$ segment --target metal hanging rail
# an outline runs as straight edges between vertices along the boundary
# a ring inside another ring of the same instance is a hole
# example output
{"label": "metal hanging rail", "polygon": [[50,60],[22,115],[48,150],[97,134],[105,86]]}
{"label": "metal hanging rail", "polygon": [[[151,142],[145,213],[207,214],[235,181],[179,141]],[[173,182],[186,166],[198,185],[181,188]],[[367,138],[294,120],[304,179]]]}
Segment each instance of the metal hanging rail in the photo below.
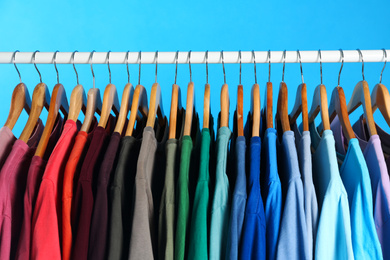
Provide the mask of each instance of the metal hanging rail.
{"label": "metal hanging rail", "polygon": [[[110,52],[109,59],[110,64],[135,64],[139,63],[139,52],[129,52],[128,59],[126,62],[126,56],[127,52]],[[385,51],[390,53],[390,50],[361,50],[365,62],[383,62],[386,60],[385,55]],[[331,50],[329,51],[321,51],[322,63],[336,63],[341,62],[340,50]],[[319,63],[319,51],[300,51],[302,63]],[[35,64],[49,64],[53,63],[54,52],[37,52],[35,58]],[[176,52],[158,52],[158,64],[173,64],[177,61],[175,59]],[[15,63],[24,64],[33,64],[33,52],[17,52],[15,56]],[[343,50],[344,54],[344,62],[361,62],[358,50]],[[224,63],[239,63],[239,51],[224,51]],[[57,52],[56,64],[72,64],[71,60],[72,52]],[[74,56],[74,64],[88,64],[89,60],[90,52],[76,52]],[[141,64],[151,64],[156,63],[155,56],[156,52],[141,52]],[[94,52],[92,64],[107,64],[107,52]],[[201,52],[191,52],[191,63],[194,64],[206,63],[205,52]],[[221,51],[210,51],[208,54],[208,63],[221,63]],[[255,51],[256,63],[268,63],[268,51]],[[13,52],[0,52],[0,64],[12,63]],[[271,63],[282,63],[283,59],[283,51],[271,51]],[[298,63],[298,55],[297,51],[287,51],[285,63]],[[241,63],[253,63],[253,58],[252,51],[241,51]],[[188,63],[188,52],[179,52],[178,57],[178,63],[183,64]]]}

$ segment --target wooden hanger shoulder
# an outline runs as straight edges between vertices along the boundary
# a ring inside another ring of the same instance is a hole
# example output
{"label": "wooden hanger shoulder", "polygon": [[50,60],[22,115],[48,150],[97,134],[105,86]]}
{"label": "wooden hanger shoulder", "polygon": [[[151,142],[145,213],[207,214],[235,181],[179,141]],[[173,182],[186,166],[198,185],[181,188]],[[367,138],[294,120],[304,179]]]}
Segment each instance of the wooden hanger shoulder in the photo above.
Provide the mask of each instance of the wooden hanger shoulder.
{"label": "wooden hanger shoulder", "polygon": [[177,138],[176,133],[177,122],[178,112],[181,107],[181,97],[180,88],[178,85],[174,84],[172,86],[172,91],[171,106],[170,110],[169,127],[169,133],[168,137],[169,139],[173,139]]}
{"label": "wooden hanger shoulder", "polygon": [[194,90],[194,86],[193,82],[190,82],[187,87],[187,94],[186,109],[186,113],[184,127],[183,135],[186,136],[190,136],[191,134],[192,124],[194,109],[194,94],[195,96]]}
{"label": "wooden hanger shoulder", "polygon": [[94,117],[95,111],[99,114],[101,114],[102,107],[102,103],[100,94],[100,90],[97,88],[92,88],[88,91],[87,96],[87,104],[86,108],[85,117],[81,128],[80,131],[88,132],[92,123]]}
{"label": "wooden hanger shoulder", "polygon": [[204,99],[203,110],[204,108],[203,115],[203,128],[207,129],[209,128],[210,114],[210,84],[207,83],[205,86]]}
{"label": "wooden hanger shoulder", "polygon": [[30,137],[40,116],[41,112],[44,107],[49,108],[50,96],[49,91],[45,83],[38,83],[34,89],[32,99],[30,114],[26,124],[19,138],[21,140],[26,143]]}
{"label": "wooden hanger shoulder", "polygon": [[252,125],[252,137],[256,137],[260,136],[260,117],[261,119],[260,110],[261,105],[260,102],[260,92],[259,85],[255,83],[252,87],[251,94],[251,105]]}
{"label": "wooden hanger shoulder", "polygon": [[159,116],[159,123],[161,124],[162,117],[164,114],[163,110],[161,92],[161,88],[159,84],[155,82],[152,86],[150,99],[148,117],[146,126],[149,127],[154,127],[156,116]]}
{"label": "wooden hanger shoulder", "polygon": [[134,130],[135,122],[137,118],[139,110],[143,117],[148,115],[148,111],[147,94],[145,88],[141,85],[137,85],[134,92],[133,97],[132,103],[130,111],[130,116],[129,121],[126,132],[126,136],[132,136],[132,134]]}
{"label": "wooden hanger shoulder", "polygon": [[285,82],[281,82],[280,84],[278,98],[277,107],[276,120],[280,120],[282,128],[283,133],[287,131],[290,131],[290,122],[288,112],[288,93],[287,86]]}
{"label": "wooden hanger shoulder", "polygon": [[221,93],[221,112],[220,127],[229,127],[229,111],[230,103],[228,86],[229,85],[225,84],[222,86]]}
{"label": "wooden hanger shoulder", "polygon": [[237,90],[237,107],[236,111],[237,129],[237,135],[240,136],[244,136],[244,123],[243,104],[243,85],[238,85]]}
{"label": "wooden hanger shoulder", "polygon": [[112,110],[118,117],[119,113],[119,103],[118,96],[116,88],[114,84],[109,83],[106,87],[103,96],[103,101],[101,115],[98,126],[105,128],[107,125],[108,120]]}
{"label": "wooden hanger shoulder", "polygon": [[266,124],[266,129],[273,128],[273,87],[271,82],[267,82],[266,87],[266,94],[264,106],[265,110]]}
{"label": "wooden hanger shoulder", "polygon": [[382,84],[380,83],[376,84],[371,94],[371,98],[372,112],[374,113],[377,108],[379,108],[379,110],[389,126],[390,126],[390,97],[388,89]]}
{"label": "wooden hanger shoulder", "polygon": [[122,134],[123,129],[126,122],[128,113],[131,106],[131,104],[133,97],[134,89],[132,85],[133,84],[127,83],[125,86],[123,91],[121,104],[119,114],[114,131],[120,134]]}
{"label": "wooden hanger shoulder", "polygon": [[348,104],[347,108],[348,110],[348,114],[352,113],[355,109],[361,105],[363,106],[364,113],[364,117],[366,120],[370,136],[378,134],[377,133],[375,123],[372,110],[370,93],[368,83],[364,80],[359,82],[358,82],[353,91],[352,96],[349,103]]}
{"label": "wooden hanger shoulder", "polygon": [[28,114],[30,113],[31,105],[31,101],[29,93],[27,88],[25,84],[23,83],[19,83],[15,88],[12,94],[11,103],[9,113],[6,121],[4,126],[8,127],[11,131],[12,130],[16,123],[23,109],[25,109]]}
{"label": "wooden hanger shoulder", "polygon": [[325,86],[321,84],[316,87],[314,91],[313,97],[313,101],[311,107],[309,115],[309,123],[312,123],[319,113],[321,112],[322,125],[323,125],[324,130],[330,130],[329,114],[328,109],[328,98],[326,92],[326,88]]}
{"label": "wooden hanger shoulder", "polygon": [[80,113],[83,109],[83,107],[85,112],[86,102],[86,97],[84,89],[82,85],[78,84],[73,90],[71,94],[69,108],[68,120],[73,120],[75,123],[78,119],[78,117]]}
{"label": "wooden hanger shoulder", "polygon": [[309,131],[308,113],[307,96],[307,90],[306,85],[307,84],[303,83],[299,85],[296,93],[296,97],[294,106],[291,113],[290,114],[290,125],[295,123],[297,118],[298,118],[299,114],[302,114],[302,119],[303,131]]}

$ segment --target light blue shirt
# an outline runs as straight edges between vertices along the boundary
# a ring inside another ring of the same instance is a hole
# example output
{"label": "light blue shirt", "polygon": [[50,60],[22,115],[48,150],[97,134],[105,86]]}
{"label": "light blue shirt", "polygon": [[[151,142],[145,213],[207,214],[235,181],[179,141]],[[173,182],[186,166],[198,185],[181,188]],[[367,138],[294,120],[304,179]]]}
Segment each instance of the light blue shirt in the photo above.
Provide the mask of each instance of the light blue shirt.
{"label": "light blue shirt", "polygon": [[305,218],[303,186],[300,173],[294,135],[294,131],[287,131],[283,133],[282,139],[278,146],[279,174],[282,186],[283,204],[283,209],[277,249],[277,259],[287,259],[291,260],[310,259],[309,254],[306,222]]}
{"label": "light blue shirt", "polygon": [[319,210],[319,219],[314,251],[315,259],[321,260],[338,259],[354,259],[352,246],[350,217],[348,201],[348,197],[340,176],[338,167],[333,134],[331,130],[325,130],[320,137],[313,123],[310,123],[310,130],[313,152],[312,156],[313,170],[313,180],[316,191]]}

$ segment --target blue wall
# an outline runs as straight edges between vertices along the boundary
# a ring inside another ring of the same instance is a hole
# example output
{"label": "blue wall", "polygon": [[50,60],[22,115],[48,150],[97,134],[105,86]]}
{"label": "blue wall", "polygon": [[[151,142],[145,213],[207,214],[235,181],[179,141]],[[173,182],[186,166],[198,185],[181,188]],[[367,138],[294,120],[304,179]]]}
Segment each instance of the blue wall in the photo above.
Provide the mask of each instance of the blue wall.
{"label": "blue wall", "polygon": [[[92,51],[139,51],[177,51],[201,51],[208,50],[212,51],[255,50],[299,50],[364,49],[390,48],[389,20],[390,1],[213,1],[207,0],[189,1],[109,1],[96,0],[92,1],[51,1],[47,0],[33,1],[0,1],[0,51],[32,51],[36,50],[47,51]],[[0,125],[4,125],[8,112],[13,88],[18,82],[18,77],[12,65],[0,65],[0,85],[2,89],[0,97]],[[159,65],[158,80],[162,87],[165,110],[169,114],[171,88],[174,78],[174,65]],[[213,97],[218,97],[212,104],[212,112],[216,115],[219,110],[219,92],[223,82],[222,65],[213,63],[209,68],[209,78]],[[341,83],[349,100],[354,86],[361,78],[361,64],[348,64],[344,66]],[[285,81],[289,88],[289,106],[291,111],[294,102],[296,86],[301,82],[299,64],[286,64]],[[198,111],[202,112],[205,77],[205,65],[192,65],[193,80],[196,88],[196,104]],[[319,64],[303,64],[303,70],[308,89],[309,107],[315,86],[320,83]],[[236,104],[236,87],[238,83],[239,64],[226,65],[227,82],[230,90],[231,114]],[[250,89],[254,82],[253,65],[245,64],[241,75],[245,93],[245,112],[249,109]],[[324,83],[328,89],[328,97],[336,84],[340,64],[323,64]],[[76,83],[72,65],[58,65],[61,81],[65,87],[69,96]],[[23,80],[29,88],[31,94],[39,79],[33,65],[19,65]],[[127,80],[126,65],[112,65],[112,81],[121,93]],[[365,75],[371,90],[378,81],[383,64],[370,63],[365,65]],[[53,65],[38,65],[44,80],[51,91],[56,81],[56,77]],[[96,85],[103,90],[108,81],[107,65],[95,65]],[[183,101],[186,96],[186,87],[189,80],[188,65],[179,65],[178,74],[178,83],[181,87]],[[143,65],[141,82],[149,91],[154,79],[154,65]],[[92,86],[92,78],[88,65],[77,65],[81,82],[87,90]],[[275,87],[274,100],[276,105],[278,85],[281,79],[282,64],[274,64],[272,68],[272,81]],[[265,83],[268,75],[268,65],[258,65],[258,80],[263,101]],[[14,130],[15,135],[19,136],[27,117],[23,112],[23,118],[19,120]],[[138,66],[131,65],[131,82],[135,85],[138,80]],[[390,88],[390,65],[384,72],[383,83]],[[374,116],[381,126],[389,130],[378,111]],[[357,118],[362,109],[351,116]]]}

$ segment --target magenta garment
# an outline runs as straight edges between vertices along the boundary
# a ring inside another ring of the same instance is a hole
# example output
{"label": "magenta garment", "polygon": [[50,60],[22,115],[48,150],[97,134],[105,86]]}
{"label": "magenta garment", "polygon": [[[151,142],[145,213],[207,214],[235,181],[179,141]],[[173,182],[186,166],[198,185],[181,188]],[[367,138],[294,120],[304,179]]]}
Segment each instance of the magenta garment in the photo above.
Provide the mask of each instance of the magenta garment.
{"label": "magenta garment", "polygon": [[41,120],[39,120],[28,143],[32,144],[31,146],[20,140],[16,140],[0,172],[0,212],[2,213],[0,217],[0,259],[14,259],[22,223],[23,213],[23,197],[25,190],[28,170],[37,145],[44,128]]}
{"label": "magenta garment", "polygon": [[7,126],[3,126],[0,130],[0,169],[1,169],[5,162],[12,149],[12,147],[16,139],[12,132]]}
{"label": "magenta garment", "polygon": [[30,260],[31,229],[32,221],[32,214],[34,210],[35,203],[44,171],[49,157],[55,146],[61,134],[63,126],[63,120],[60,115],[57,119],[50,136],[48,144],[46,148],[45,154],[43,158],[36,156],[32,157],[31,163],[29,167],[27,179],[26,188],[24,195],[24,212],[21,230],[18,244],[16,254],[16,259],[21,260]]}

